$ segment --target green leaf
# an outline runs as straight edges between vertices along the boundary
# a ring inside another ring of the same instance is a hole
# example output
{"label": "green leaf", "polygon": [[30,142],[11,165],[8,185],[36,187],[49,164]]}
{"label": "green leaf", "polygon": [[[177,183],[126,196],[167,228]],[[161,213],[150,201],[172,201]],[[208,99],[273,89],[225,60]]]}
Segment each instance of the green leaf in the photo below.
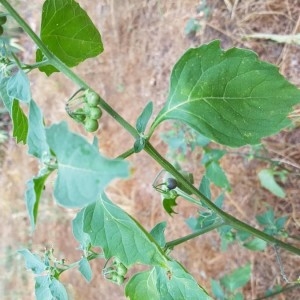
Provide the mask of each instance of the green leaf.
{"label": "green leaf", "polygon": [[122,160],[114,160],[108,159],[103,156],[96,150],[94,146],[87,142],[84,138],[69,131],[66,123],[63,122],[46,129],[46,135],[49,146],[56,156],[58,167],[58,174],[55,182],[54,191],[54,195],[59,204],[68,207],[81,207],[96,201],[98,197],[103,191],[109,182],[117,177],[124,177],[128,176],[128,163]]}
{"label": "green leaf", "polygon": [[[59,72],[59,70],[51,65],[42,65],[44,66],[40,66],[39,69],[40,71],[45,73],[48,76],[55,72]],[[41,62],[46,59],[41,50],[39,49],[37,49],[36,54],[36,62]]]}
{"label": "green leaf", "polygon": [[24,143],[22,144],[26,144],[27,137],[28,131],[28,121],[27,117],[24,113],[20,106],[19,101],[15,100],[13,101],[12,110],[13,132],[13,137],[15,137],[17,142],[17,143],[22,142]]}
{"label": "green leaf", "polygon": [[73,218],[72,224],[72,228],[73,234],[76,239],[80,244],[82,249],[87,249],[89,248],[91,244],[91,240],[89,235],[87,233],[83,232],[83,227],[84,213],[84,209],[80,211],[79,211],[74,219]]}
{"label": "green leaf", "polygon": [[99,200],[95,203],[90,205],[85,208],[83,224],[83,231],[89,234],[93,246],[98,246],[102,248],[106,258],[117,257],[124,265],[129,266],[136,263],[151,265],[155,265],[166,266],[167,258],[155,241],[153,237],[135,220],[120,208],[109,200],[105,194],[102,194]]}
{"label": "green leaf", "polygon": [[35,282],[36,280],[35,287],[35,295],[37,300],[53,300],[53,297],[49,287],[49,285],[51,281],[51,279],[49,275],[44,275],[46,276],[39,276],[35,277]]}
{"label": "green leaf", "polygon": [[199,188],[199,191],[205,196],[209,199],[211,199],[210,182],[207,176],[204,175],[202,178]]}
{"label": "green leaf", "polygon": [[233,48],[225,51],[220,48],[220,41],[214,41],[198,48],[190,49],[179,59],[172,71],[169,95],[165,105],[158,115],[151,127],[151,133],[162,121],[172,119],[179,120],[189,125],[197,131],[219,143],[234,147],[250,144],[258,144],[261,138],[274,134],[291,124],[286,115],[292,110],[292,106],[300,102],[300,92],[295,86],[291,84],[278,72],[278,68],[268,63],[260,61],[255,53],[248,50]]}
{"label": "green leaf", "polygon": [[156,287],[156,275],[154,269],[151,271],[141,272],[136,274],[130,279],[125,288],[125,295],[131,300],[149,299],[154,300],[159,300],[161,299],[160,294]]}
{"label": "green leaf", "polygon": [[[100,33],[99,32],[85,11],[85,10],[80,7],[78,3],[72,0],[46,0],[43,6],[43,9],[41,25],[41,39],[50,51],[68,66],[72,67],[77,65],[81,62],[88,58],[95,57],[103,51],[103,46]],[[53,69],[49,71],[52,73]]]}
{"label": "green leaf", "polygon": [[155,226],[150,232],[150,233],[160,247],[163,248],[165,246],[166,242],[166,241],[165,237],[164,232],[166,228],[167,223],[164,221],[155,225]]}
{"label": "green leaf", "polygon": [[230,190],[230,185],[225,174],[223,170],[217,162],[213,161],[212,162],[206,165],[205,164],[206,171],[205,176],[212,182],[216,185],[220,187],[227,189],[225,190]]}
{"label": "green leaf", "polygon": [[46,138],[46,133],[42,113],[40,109],[32,99],[29,106],[29,125],[27,141],[28,147],[28,153],[38,158],[43,160],[50,156],[50,150]]}
{"label": "green leaf", "polygon": [[17,99],[20,101],[28,103],[31,101],[30,83],[28,78],[26,74],[21,70],[18,70],[18,72],[9,78],[7,84],[7,93],[9,97],[13,99]]}
{"label": "green leaf", "polygon": [[34,274],[39,274],[43,273],[46,269],[46,265],[44,263],[40,258],[38,255],[32,253],[27,249],[23,249],[18,251],[24,258],[26,263],[26,268],[31,270]]}
{"label": "green leaf", "polygon": [[283,198],[285,197],[285,193],[283,189],[278,185],[274,178],[273,170],[269,169],[264,169],[260,171],[258,175],[261,185],[272,193],[278,197]]}
{"label": "green leaf", "polygon": [[27,182],[27,186],[25,194],[25,199],[31,225],[32,229],[34,230],[36,224],[39,204],[42,192],[43,191],[45,182],[50,174],[50,172],[48,172],[48,173],[40,175],[31,179]]}
{"label": "green leaf", "polygon": [[4,78],[3,79],[0,73],[0,96],[4,105],[11,116],[12,111],[13,99],[7,93],[7,83],[9,78],[6,77]]}
{"label": "green leaf", "polygon": [[188,299],[207,300],[211,299],[203,289],[198,284],[192,276],[176,261],[169,261],[169,269],[167,270],[158,266],[150,271],[139,273],[133,276],[126,286],[125,291],[126,296],[131,300],[147,299],[156,300],[169,300]]}
{"label": "green leaf", "polygon": [[225,295],[223,290],[219,282],[213,279],[211,279],[211,286],[212,292],[216,299],[220,300],[224,300],[225,299]]}
{"label": "green leaf", "polygon": [[222,277],[220,280],[221,284],[230,292],[234,292],[235,290],[244,286],[245,286],[250,279],[251,273],[251,268],[250,264],[247,264],[246,266],[238,268],[231,273]]}
{"label": "green leaf", "polygon": [[146,106],[141,114],[138,118],[136,124],[136,128],[139,133],[144,133],[146,129],[146,127],[151,116],[153,111],[153,103],[151,102],[149,102]]}
{"label": "green leaf", "polygon": [[88,282],[90,282],[92,278],[92,270],[90,266],[89,262],[86,257],[84,257],[80,260],[79,265],[79,270],[80,272],[87,281]]}
{"label": "green leaf", "polygon": [[267,226],[273,226],[275,223],[275,218],[273,209],[269,209],[265,213],[256,216],[257,221],[262,225]]}
{"label": "green leaf", "polygon": [[169,261],[169,271],[159,267],[155,267],[156,271],[157,277],[156,287],[160,294],[161,299],[168,300],[189,299],[206,300],[211,299],[207,294],[198,284],[195,280],[178,262],[174,261]]}
{"label": "green leaf", "polygon": [[253,251],[263,251],[267,246],[267,245],[266,241],[263,240],[258,238],[254,238],[249,241],[250,242],[246,242],[242,245],[245,247]]}
{"label": "green leaf", "polygon": [[54,299],[63,300],[67,300],[69,299],[67,293],[66,289],[65,288],[61,282],[55,278],[51,278],[51,281],[49,285],[49,288]]}

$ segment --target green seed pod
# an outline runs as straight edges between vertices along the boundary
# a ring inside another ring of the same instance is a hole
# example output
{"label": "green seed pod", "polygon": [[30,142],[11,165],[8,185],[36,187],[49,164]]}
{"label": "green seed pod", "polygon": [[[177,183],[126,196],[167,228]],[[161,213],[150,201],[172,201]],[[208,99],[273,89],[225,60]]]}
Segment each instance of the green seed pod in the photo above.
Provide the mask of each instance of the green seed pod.
{"label": "green seed pod", "polygon": [[102,110],[98,107],[90,107],[89,116],[92,120],[93,119],[97,120],[101,118],[102,114]]}
{"label": "green seed pod", "polygon": [[88,117],[87,117],[84,122],[84,126],[86,130],[86,131],[91,132],[95,132],[98,128],[99,124],[98,126],[98,121],[90,118]]}

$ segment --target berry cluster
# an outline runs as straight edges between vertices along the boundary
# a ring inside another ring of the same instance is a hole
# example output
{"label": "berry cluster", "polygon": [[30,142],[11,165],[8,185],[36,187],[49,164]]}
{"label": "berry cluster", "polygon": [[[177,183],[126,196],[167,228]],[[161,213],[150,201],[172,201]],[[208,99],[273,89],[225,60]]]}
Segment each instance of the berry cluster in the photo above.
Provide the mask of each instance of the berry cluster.
{"label": "berry cluster", "polygon": [[[99,126],[98,121],[101,117],[102,115],[102,111],[100,107],[99,108],[100,99],[99,95],[92,91],[88,90],[86,90],[83,95],[76,99],[72,98],[68,101],[67,106],[67,111],[71,117],[77,121],[78,122],[84,124],[85,129],[89,132],[93,132],[97,130]],[[73,111],[70,110],[70,105],[72,101],[76,100],[77,99],[83,99],[83,102],[80,103],[81,107],[80,107]]]}

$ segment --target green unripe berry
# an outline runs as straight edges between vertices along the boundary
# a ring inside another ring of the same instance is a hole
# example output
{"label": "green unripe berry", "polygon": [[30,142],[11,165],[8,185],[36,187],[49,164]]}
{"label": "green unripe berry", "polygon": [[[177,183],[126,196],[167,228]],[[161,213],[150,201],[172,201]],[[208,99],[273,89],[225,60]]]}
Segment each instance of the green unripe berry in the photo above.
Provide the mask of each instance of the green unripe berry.
{"label": "green unripe berry", "polygon": [[90,107],[89,115],[91,119],[93,119],[97,120],[101,118],[102,114],[102,110],[98,107]]}
{"label": "green unripe berry", "polygon": [[86,94],[86,102],[87,102],[89,106],[94,107],[95,107],[100,103],[100,99],[99,95],[94,92],[90,91],[89,90]]}
{"label": "green unripe berry", "polygon": [[74,119],[79,122],[82,123],[83,123],[86,117],[86,115],[83,109],[81,108],[80,108],[76,110],[75,111],[72,115],[73,119]]}
{"label": "green unripe berry", "polygon": [[99,124],[98,126],[98,121],[90,118],[88,117],[87,117],[84,122],[84,126],[86,130],[86,131],[91,132],[95,132],[98,128]]}
{"label": "green unripe berry", "polygon": [[127,273],[127,269],[121,262],[117,267],[117,268],[116,270],[118,275],[123,276]]}
{"label": "green unripe berry", "polygon": [[8,18],[4,15],[0,16],[0,25],[2,25],[6,23],[7,19]]}

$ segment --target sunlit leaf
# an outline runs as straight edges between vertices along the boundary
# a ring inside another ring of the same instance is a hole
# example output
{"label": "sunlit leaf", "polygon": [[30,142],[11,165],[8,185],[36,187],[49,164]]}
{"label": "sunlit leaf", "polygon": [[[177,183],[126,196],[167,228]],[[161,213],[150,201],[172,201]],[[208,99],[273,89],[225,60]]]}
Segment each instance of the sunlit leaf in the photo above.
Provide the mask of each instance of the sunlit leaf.
{"label": "sunlit leaf", "polygon": [[124,265],[129,266],[136,263],[151,265],[157,265],[166,266],[167,258],[153,238],[148,232],[139,225],[140,224],[120,208],[109,200],[105,194],[102,194],[99,200],[95,203],[90,205],[85,208],[83,224],[83,231],[89,234],[93,246],[98,246],[102,248],[106,258],[117,257]]}
{"label": "sunlit leaf", "polygon": [[54,191],[54,195],[59,204],[69,207],[81,207],[96,201],[109,182],[118,177],[125,177],[129,175],[128,163],[122,160],[113,160],[106,158],[99,153],[96,148],[82,137],[69,131],[66,123],[63,122],[46,129],[47,143],[56,156],[58,169],[58,174],[55,182]]}
{"label": "sunlit leaf", "polygon": [[[99,32],[83,8],[81,8],[78,3],[73,0],[46,0],[43,6],[42,20],[41,25],[41,38],[43,42],[48,48],[54,54],[68,66],[72,67],[77,65],[81,62],[88,58],[95,57],[103,51],[103,46],[100,33]],[[48,76],[55,70],[48,67],[47,72]],[[41,54],[37,54],[38,61],[42,60]]]}
{"label": "sunlit leaf", "polygon": [[169,95],[165,105],[158,115],[151,127],[151,133],[161,121],[172,119],[180,120],[206,136],[219,143],[235,147],[247,144],[258,144],[261,138],[274,134],[291,123],[287,117],[293,106],[300,101],[300,91],[290,83],[278,72],[278,68],[268,63],[260,61],[254,52],[247,50],[235,48],[224,51],[220,48],[220,41],[214,41],[198,48],[190,49],[179,59],[172,71]]}

